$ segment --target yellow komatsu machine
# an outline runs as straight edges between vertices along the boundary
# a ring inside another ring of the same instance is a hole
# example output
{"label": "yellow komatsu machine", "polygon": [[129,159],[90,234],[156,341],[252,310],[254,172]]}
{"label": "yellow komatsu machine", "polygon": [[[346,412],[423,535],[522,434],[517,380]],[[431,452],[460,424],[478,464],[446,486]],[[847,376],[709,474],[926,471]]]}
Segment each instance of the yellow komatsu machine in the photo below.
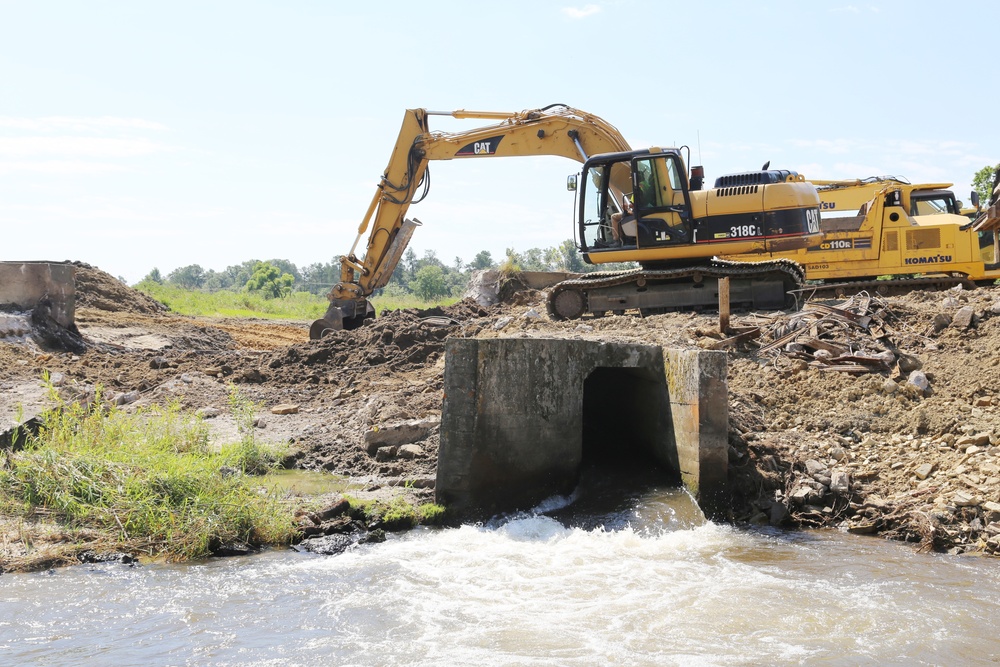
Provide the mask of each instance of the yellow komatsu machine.
{"label": "yellow komatsu machine", "polygon": [[[314,322],[309,335],[316,340],[329,330],[353,329],[375,314],[368,298],[387,283],[420,221],[405,218],[409,206],[423,200],[429,185],[428,163],[433,160],[480,159],[509,156],[557,155],[584,163],[581,172],[570,177],[569,188],[577,193],[575,237],[578,249],[587,263],[638,262],[641,269],[622,272],[598,272],[557,284],[550,292],[547,310],[554,319],[573,319],[588,313],[597,315],[636,308],[643,312],[717,306],[717,279],[728,276],[733,307],[780,308],[788,304],[789,294],[803,285],[802,269],[789,260],[768,260],[773,253],[804,248],[819,241],[819,200],[815,187],[793,171],[765,170],[721,177],[712,189],[702,189],[703,171],[697,166],[689,179],[681,148],[656,148],[632,150],[616,128],[594,115],[559,104],[516,113],[500,112],[407,110],[391,157],[349,252],[341,258],[341,278],[328,295],[330,305],[323,318]],[[436,115],[493,121],[490,125],[457,133],[430,132],[428,118]],[[712,258],[724,254],[765,260],[750,263],[730,262]],[[356,256],[357,247],[367,233],[367,244],[363,258]]]}
{"label": "yellow komatsu machine", "polygon": [[[811,291],[820,294],[869,289],[885,294],[920,288],[946,288],[960,283],[970,286],[991,283],[1000,277],[995,236],[986,222],[986,216],[980,216],[981,225],[963,214],[949,183],[913,184],[897,177],[873,177],[859,180],[810,180],[817,187],[822,203],[821,240],[804,249],[780,254],[803,265]],[[973,194],[973,205],[978,207],[978,197]]]}

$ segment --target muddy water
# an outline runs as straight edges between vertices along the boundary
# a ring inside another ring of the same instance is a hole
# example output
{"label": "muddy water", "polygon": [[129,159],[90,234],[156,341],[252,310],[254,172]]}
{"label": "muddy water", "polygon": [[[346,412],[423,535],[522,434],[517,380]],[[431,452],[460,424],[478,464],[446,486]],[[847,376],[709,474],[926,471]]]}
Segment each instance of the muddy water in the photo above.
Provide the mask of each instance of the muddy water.
{"label": "muddy water", "polygon": [[1000,563],[985,560],[916,554],[906,546],[831,532],[786,533],[741,530],[706,522],[686,493],[656,486],[607,500],[600,488],[571,499],[552,499],[537,513],[506,517],[487,525],[445,530],[418,530],[332,558],[282,551],[192,565],[82,566],[47,573],[0,576],[0,665],[703,665],[939,665],[982,664],[1000,660],[1000,642],[995,624],[1000,615]]}

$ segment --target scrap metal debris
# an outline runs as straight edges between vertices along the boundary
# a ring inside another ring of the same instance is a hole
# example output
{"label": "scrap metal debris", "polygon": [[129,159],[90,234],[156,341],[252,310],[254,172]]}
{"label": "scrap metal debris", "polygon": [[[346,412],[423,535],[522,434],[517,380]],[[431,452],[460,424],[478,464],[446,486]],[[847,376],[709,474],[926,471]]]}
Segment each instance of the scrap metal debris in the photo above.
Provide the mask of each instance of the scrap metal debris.
{"label": "scrap metal debris", "polygon": [[753,342],[760,346],[757,352],[759,357],[769,358],[776,367],[783,370],[810,367],[825,371],[834,371],[858,374],[891,370],[896,361],[895,323],[899,320],[891,311],[886,301],[865,291],[838,303],[810,302],[802,310],[789,314],[779,314],[769,317],[767,323],[746,329],[713,345],[717,349],[738,346]]}

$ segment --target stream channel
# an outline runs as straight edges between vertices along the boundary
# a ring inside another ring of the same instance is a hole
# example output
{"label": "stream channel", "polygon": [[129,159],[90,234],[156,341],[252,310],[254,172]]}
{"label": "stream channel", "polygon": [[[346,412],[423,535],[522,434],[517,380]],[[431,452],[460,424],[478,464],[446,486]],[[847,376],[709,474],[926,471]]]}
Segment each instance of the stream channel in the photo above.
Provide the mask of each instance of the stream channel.
{"label": "stream channel", "polygon": [[418,529],[332,557],[280,549],[253,556],[179,565],[82,565],[41,573],[0,576],[0,665],[128,666],[133,665],[520,665],[962,665],[995,663],[1000,657],[996,619],[1000,617],[1000,561],[918,553],[910,546],[830,531],[789,532],[740,528],[708,522],[686,492],[652,481],[625,491],[599,480],[570,498],[552,498],[534,511],[452,529]]}

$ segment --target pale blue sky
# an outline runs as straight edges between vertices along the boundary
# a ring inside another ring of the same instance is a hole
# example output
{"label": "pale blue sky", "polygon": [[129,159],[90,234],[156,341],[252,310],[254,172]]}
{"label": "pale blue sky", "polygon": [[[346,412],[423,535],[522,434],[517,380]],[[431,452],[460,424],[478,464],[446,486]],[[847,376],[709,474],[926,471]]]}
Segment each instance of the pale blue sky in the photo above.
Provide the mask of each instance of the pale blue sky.
{"label": "pale blue sky", "polygon": [[[513,0],[502,2],[287,2],[0,1],[0,260],[79,259],[135,283],[155,266],[165,273],[192,262],[216,271],[248,259],[285,258],[302,266],[348,252],[393,144],[406,107],[516,111],[560,102],[597,114],[618,127],[634,147],[688,144],[710,180],[725,173],[758,169],[765,161],[816,178],[845,178],[892,174],[917,182],[951,182],[966,202],[973,172],[1000,161],[994,45],[1000,10],[996,2],[692,2],[621,0],[573,3]],[[572,236],[572,199],[564,179],[578,164],[555,157],[433,163],[431,195],[408,214],[423,221],[411,244],[419,255],[430,249],[449,265],[457,255],[468,262],[477,252],[552,246]],[[431,129],[473,128],[478,122],[431,117]]]}

